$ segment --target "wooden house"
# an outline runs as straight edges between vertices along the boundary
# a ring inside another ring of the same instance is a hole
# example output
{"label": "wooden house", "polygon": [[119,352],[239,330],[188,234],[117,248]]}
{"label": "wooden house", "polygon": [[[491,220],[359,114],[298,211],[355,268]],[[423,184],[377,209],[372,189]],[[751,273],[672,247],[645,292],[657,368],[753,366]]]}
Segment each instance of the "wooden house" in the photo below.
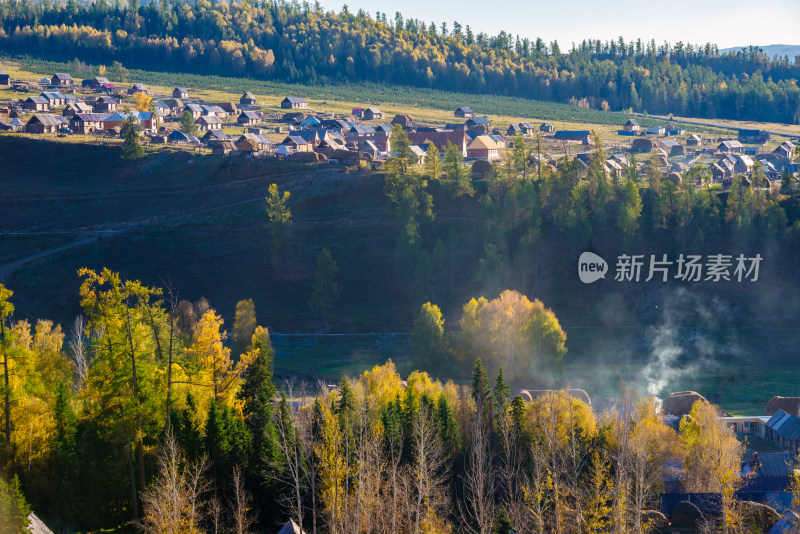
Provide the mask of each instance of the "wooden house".
{"label": "wooden house", "polygon": [[465,124],[467,131],[473,132],[484,133],[491,133],[491,123],[488,117],[482,116],[477,117],[473,116],[467,120]]}
{"label": "wooden house", "polygon": [[410,115],[404,114],[398,114],[394,116],[391,122],[392,125],[398,124],[399,125],[406,129],[414,128],[415,124],[413,119]]}
{"label": "wooden house", "polygon": [[771,139],[771,135],[767,131],[752,129],[740,129],[738,133],[738,140],[740,143],[753,144],[763,144],[767,142]]}
{"label": "wooden house", "polygon": [[366,108],[362,114],[362,120],[382,120],[384,116],[383,112],[378,109],[379,108],[374,107]]}
{"label": "wooden house", "polygon": [[210,146],[223,142],[232,141],[231,137],[224,133],[222,130],[215,129],[207,131],[205,135],[202,138],[202,142]]}
{"label": "wooden house", "polygon": [[144,84],[140,83],[134,83],[130,89],[128,90],[128,94],[130,95],[134,95],[140,93],[147,95],[148,94],[148,90],[146,86]]}
{"label": "wooden house", "polygon": [[591,137],[589,131],[576,131],[562,130],[555,133],[553,137],[556,141],[577,142],[586,145],[591,144]]}
{"label": "wooden house", "polygon": [[75,101],[67,104],[63,111],[62,115],[68,118],[70,118],[79,113],[92,113],[93,111],[92,107],[82,101]]}
{"label": "wooden house", "polygon": [[70,87],[74,86],[74,81],[70,74],[66,73],[55,73],[51,79],[51,85],[65,87]]}
{"label": "wooden house", "polygon": [[255,105],[256,103],[256,99],[253,93],[246,91],[240,98],[240,105]]}
{"label": "wooden house", "polygon": [[552,124],[548,123],[544,123],[539,127],[540,132],[545,133],[553,133],[555,132],[555,128]]}
{"label": "wooden house", "polygon": [[702,146],[702,138],[700,135],[696,134],[691,134],[687,140],[686,145],[689,146],[698,147]]}
{"label": "wooden house", "polygon": [[723,140],[717,147],[717,151],[721,153],[734,154],[744,154],[744,148],[742,144],[739,140]]}
{"label": "wooden house", "polygon": [[656,147],[656,143],[652,139],[648,138],[641,137],[633,140],[630,151],[633,153],[647,153],[653,151]]}
{"label": "wooden house", "polygon": [[225,141],[216,143],[212,146],[211,151],[212,155],[228,155],[236,151],[237,149],[234,143],[230,141]]}
{"label": "wooden house", "polygon": [[472,111],[470,107],[462,106],[454,111],[454,116],[458,118],[472,118],[474,115],[473,109]]}
{"label": "wooden house", "polygon": [[512,137],[522,133],[522,129],[519,124],[510,124],[506,132],[506,135]]}
{"label": "wooden house", "polygon": [[113,98],[108,96],[101,96],[96,99],[93,106],[95,113],[112,113],[116,111],[118,105],[117,101]]}
{"label": "wooden house", "polygon": [[47,114],[34,114],[25,126],[25,131],[28,133],[39,134],[50,134],[59,132],[63,128],[68,128],[69,124],[64,116]]}
{"label": "wooden house", "polygon": [[308,103],[305,99],[291,96],[287,96],[281,103],[281,108],[286,109],[308,109]]}
{"label": "wooden house", "polygon": [[198,131],[203,132],[211,130],[221,130],[222,126],[222,121],[215,115],[204,115],[195,120],[195,124],[197,125]]}
{"label": "wooden house", "polygon": [[237,119],[237,124],[244,126],[252,126],[257,124],[262,121],[260,113],[253,111],[242,111],[239,115]]}
{"label": "wooden house", "polygon": [[0,86],[9,86],[10,84],[10,76],[2,69],[0,69]]}
{"label": "wooden house", "polygon": [[23,104],[23,107],[25,110],[37,112],[42,111],[49,111],[50,107],[49,101],[45,97],[41,96],[32,96],[25,100]]}
{"label": "wooden house", "polygon": [[629,119],[623,126],[623,131],[632,132],[638,131],[640,130],[640,126],[637,120],[635,119]]}
{"label": "wooden house", "polygon": [[294,152],[310,152],[312,149],[312,145],[307,142],[306,140],[299,136],[287,136],[281,143],[282,146],[286,146]]}
{"label": "wooden house", "polygon": [[172,94],[173,98],[180,99],[187,99],[189,96],[188,90],[186,88],[182,87],[176,87],[175,89],[174,87]]}
{"label": "wooden house", "polygon": [[201,105],[197,104],[188,104],[184,106],[184,111],[189,111],[195,120],[201,117],[204,111]]}
{"label": "wooden house", "polygon": [[56,107],[60,107],[66,105],[66,99],[64,95],[59,92],[45,92],[40,95],[48,100],[48,103],[51,108]]}
{"label": "wooden house", "polygon": [[111,114],[97,113],[77,113],[69,120],[69,126],[70,130],[76,133],[86,135],[105,130],[104,123]]}
{"label": "wooden house", "polygon": [[215,105],[225,111],[229,115],[238,115],[240,110],[236,104],[231,102],[220,102]]}

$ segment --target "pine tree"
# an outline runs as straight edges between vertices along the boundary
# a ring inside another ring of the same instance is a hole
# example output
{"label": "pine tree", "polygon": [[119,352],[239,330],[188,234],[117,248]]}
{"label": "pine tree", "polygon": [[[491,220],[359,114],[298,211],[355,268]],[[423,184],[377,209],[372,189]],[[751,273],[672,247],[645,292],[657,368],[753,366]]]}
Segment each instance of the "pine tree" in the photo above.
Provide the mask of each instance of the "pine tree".
{"label": "pine tree", "polygon": [[323,317],[326,332],[329,332],[328,318],[331,307],[339,300],[339,289],[335,279],[338,272],[338,267],[330,251],[326,248],[324,248],[318,253],[314,287],[309,300],[309,307]]}
{"label": "pine tree", "polygon": [[194,118],[191,111],[187,109],[182,113],[180,121],[180,131],[188,136],[194,135],[197,131],[197,126]]}
{"label": "pine tree", "polygon": [[139,141],[140,124],[134,115],[130,115],[123,125],[122,130],[123,141],[122,150],[122,160],[133,160],[138,159],[144,156],[144,150]]}

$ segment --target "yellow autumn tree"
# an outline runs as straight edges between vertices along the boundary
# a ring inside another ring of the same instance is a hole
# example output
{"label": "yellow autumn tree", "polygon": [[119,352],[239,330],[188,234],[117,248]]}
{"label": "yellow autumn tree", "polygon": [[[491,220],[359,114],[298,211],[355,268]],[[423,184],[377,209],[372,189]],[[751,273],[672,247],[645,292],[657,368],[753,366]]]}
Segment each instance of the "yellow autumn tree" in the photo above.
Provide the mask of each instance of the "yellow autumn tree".
{"label": "yellow autumn tree", "polygon": [[151,110],[152,102],[152,97],[142,92],[137,92],[135,95],[135,110],[142,112],[146,112]]}
{"label": "yellow autumn tree", "polygon": [[506,290],[496,299],[489,301],[485,298],[472,299],[464,306],[458,343],[458,356],[462,363],[472,362],[477,357],[482,357],[490,376],[494,376],[501,366],[509,379],[529,379],[540,374],[560,371],[566,351],[565,343],[566,337],[554,313],[538,300],[531,301],[524,295],[516,291]]}
{"label": "yellow autumn tree", "polygon": [[719,418],[718,408],[701,399],[694,404],[689,414],[681,420],[680,427],[681,438],[686,448],[684,463],[685,474],[684,483],[687,492],[719,493],[722,499],[723,525],[726,532],[737,523],[735,492],[741,480],[741,462],[743,447],[727,424]]}
{"label": "yellow autumn tree", "polygon": [[231,350],[223,345],[223,341],[227,335],[226,331],[222,330],[223,320],[213,309],[206,311],[194,327],[193,343],[186,350],[191,365],[184,367],[184,380],[178,380],[189,384],[192,393],[199,405],[204,405],[212,398],[220,404],[235,406],[235,396],[241,382],[244,371],[257,353],[253,351],[243,354],[236,364],[231,358]]}

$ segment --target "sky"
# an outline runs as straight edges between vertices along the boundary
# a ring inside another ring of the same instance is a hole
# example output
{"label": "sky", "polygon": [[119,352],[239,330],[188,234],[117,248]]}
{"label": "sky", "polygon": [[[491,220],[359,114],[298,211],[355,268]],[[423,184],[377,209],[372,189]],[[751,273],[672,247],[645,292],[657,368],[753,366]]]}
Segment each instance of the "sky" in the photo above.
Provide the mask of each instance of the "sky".
{"label": "sky", "polygon": [[669,42],[716,43],[721,48],[755,45],[784,44],[800,45],[800,0],[674,0],[657,2],[641,0],[503,0],[496,2],[481,0],[402,0],[319,0],[325,9],[340,11],[345,2],[352,13],[361,8],[374,16],[376,11],[384,12],[392,20],[397,10],[404,15],[426,21],[446,22],[451,30],[454,19],[465,26],[469,24],[475,33],[483,32],[494,35],[504,30],[512,34],[532,38],[540,37],[548,43],[556,39],[563,50],[587,38],[607,40],[623,36],[626,41],[655,39],[658,44]]}

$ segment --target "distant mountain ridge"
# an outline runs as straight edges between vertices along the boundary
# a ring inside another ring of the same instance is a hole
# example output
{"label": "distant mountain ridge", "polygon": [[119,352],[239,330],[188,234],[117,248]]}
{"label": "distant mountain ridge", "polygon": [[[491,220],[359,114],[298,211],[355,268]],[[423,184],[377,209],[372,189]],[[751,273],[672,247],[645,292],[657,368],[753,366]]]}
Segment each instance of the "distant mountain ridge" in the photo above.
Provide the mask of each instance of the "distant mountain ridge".
{"label": "distant mountain ridge", "polygon": [[[754,47],[763,49],[767,56],[771,58],[775,55],[783,56],[788,55],[791,61],[794,57],[800,55],[800,45],[774,44],[769,45],[753,45]],[[720,49],[720,53],[724,53],[732,51],[738,51],[744,48],[745,49],[749,48],[749,44],[748,46],[742,46]]]}

